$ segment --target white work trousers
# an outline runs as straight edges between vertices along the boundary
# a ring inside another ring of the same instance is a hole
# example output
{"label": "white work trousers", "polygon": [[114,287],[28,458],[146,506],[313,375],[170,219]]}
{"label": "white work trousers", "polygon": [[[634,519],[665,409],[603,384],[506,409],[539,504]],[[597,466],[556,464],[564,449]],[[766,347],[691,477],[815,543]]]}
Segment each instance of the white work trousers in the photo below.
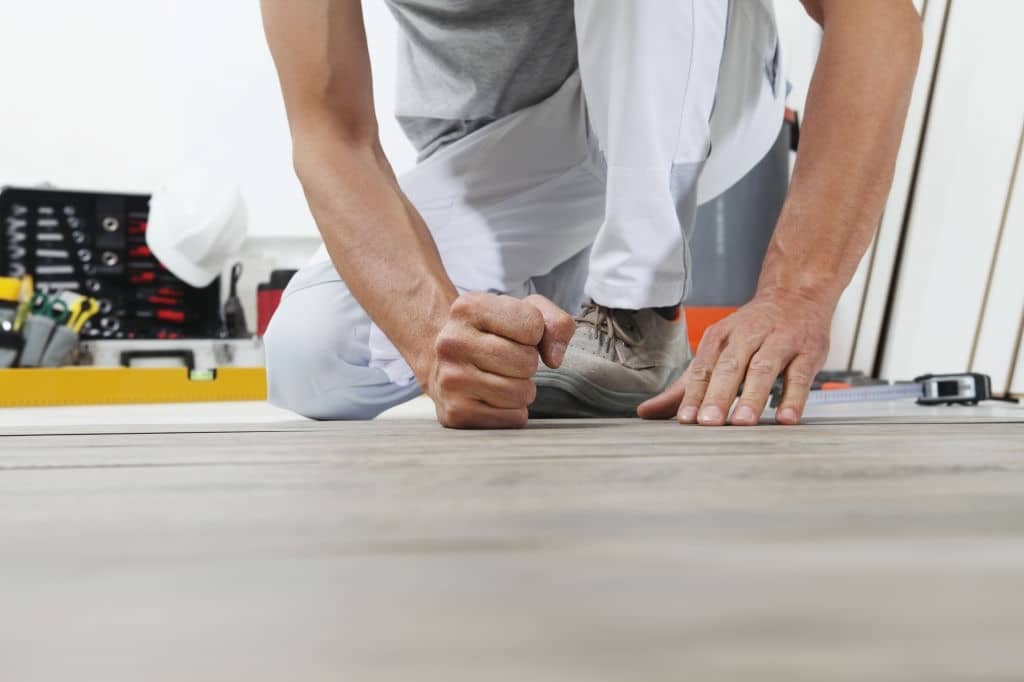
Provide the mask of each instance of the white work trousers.
{"label": "white work trousers", "polygon": [[[698,201],[712,198],[745,175],[772,146],[783,117],[777,39],[769,0],[574,0],[580,69],[550,98],[501,119],[433,153],[400,179],[401,187],[427,223],[449,276],[460,291],[503,292],[517,297],[539,292],[573,313],[586,296],[608,307],[636,309],[679,304],[685,298],[689,273],[687,233],[693,227]],[[290,282],[265,338],[270,401],[314,419],[366,419],[421,392],[407,363],[355,300],[322,249]]]}

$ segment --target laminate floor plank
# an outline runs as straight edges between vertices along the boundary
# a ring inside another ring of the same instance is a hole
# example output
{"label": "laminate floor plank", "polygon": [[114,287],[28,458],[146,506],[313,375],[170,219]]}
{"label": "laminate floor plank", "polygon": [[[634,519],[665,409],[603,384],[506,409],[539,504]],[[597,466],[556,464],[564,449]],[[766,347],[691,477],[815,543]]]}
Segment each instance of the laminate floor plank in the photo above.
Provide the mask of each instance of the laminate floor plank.
{"label": "laminate floor plank", "polygon": [[1003,417],[983,423],[821,423],[792,428],[708,429],[629,420],[540,422],[521,432],[455,432],[424,420],[339,424],[296,423],[287,428],[220,432],[161,426],[156,434],[138,427],[118,433],[0,436],[0,679],[7,680],[675,680],[1024,680],[1024,421]]}

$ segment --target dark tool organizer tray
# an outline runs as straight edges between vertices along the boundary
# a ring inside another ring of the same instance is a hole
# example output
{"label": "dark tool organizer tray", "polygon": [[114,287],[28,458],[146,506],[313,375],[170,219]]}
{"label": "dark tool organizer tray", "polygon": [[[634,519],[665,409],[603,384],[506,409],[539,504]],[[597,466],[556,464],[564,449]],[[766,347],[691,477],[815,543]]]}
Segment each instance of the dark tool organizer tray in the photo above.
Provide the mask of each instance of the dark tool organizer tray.
{"label": "dark tool organizer tray", "polygon": [[219,278],[203,289],[192,288],[173,275],[151,254],[146,243],[150,196],[142,194],[120,194],[3,187],[0,196],[0,276],[19,277],[32,274],[37,289],[49,292],[72,290],[98,299],[101,312],[86,323],[81,335],[87,339],[180,339],[217,337],[220,327]]}

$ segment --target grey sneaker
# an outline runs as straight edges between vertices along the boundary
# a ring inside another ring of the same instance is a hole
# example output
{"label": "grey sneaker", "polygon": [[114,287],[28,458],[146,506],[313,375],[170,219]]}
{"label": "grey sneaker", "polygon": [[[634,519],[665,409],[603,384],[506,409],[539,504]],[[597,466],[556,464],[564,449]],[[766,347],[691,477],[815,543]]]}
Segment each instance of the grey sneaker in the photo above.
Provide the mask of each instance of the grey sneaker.
{"label": "grey sneaker", "polygon": [[692,357],[687,337],[685,322],[681,315],[673,322],[651,309],[635,311],[607,308],[591,302],[584,304],[576,322],[576,330],[559,369],[539,368],[534,378],[538,395],[529,410],[532,418],[577,417],[635,417],[638,405],[663,390],[682,374]]}

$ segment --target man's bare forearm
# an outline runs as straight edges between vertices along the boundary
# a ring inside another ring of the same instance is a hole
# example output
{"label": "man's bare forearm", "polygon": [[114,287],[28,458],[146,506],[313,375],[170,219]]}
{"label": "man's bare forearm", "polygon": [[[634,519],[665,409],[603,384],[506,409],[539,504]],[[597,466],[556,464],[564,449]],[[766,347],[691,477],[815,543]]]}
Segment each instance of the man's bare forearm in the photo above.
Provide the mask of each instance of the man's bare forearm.
{"label": "man's bare forearm", "polygon": [[295,166],[331,258],[353,295],[408,361],[422,384],[431,361],[432,344],[423,341],[437,336],[447,317],[448,309],[458,294],[445,271],[429,230],[418,213],[401,191],[379,145],[374,141],[352,143],[337,138],[329,132],[295,134]]}
{"label": "man's bare forearm", "polygon": [[801,144],[791,188],[767,255],[758,286],[758,295],[797,297],[833,310],[876,231],[890,188],[920,54],[921,38],[920,18],[908,0],[810,0],[805,3],[813,17],[822,22],[825,30],[821,50],[809,93]]}
{"label": "man's bare forearm", "polygon": [[[548,300],[536,295],[521,299],[475,292],[459,295],[447,275],[428,227],[400,187],[380,145],[373,102],[370,64],[360,0],[261,0],[266,35],[278,72],[292,136],[294,165],[332,261],[357,301],[409,362],[422,389],[433,399],[440,424],[462,428],[513,428],[525,426],[536,389],[531,379],[540,361],[557,368],[576,326],[571,317]],[[310,318],[325,312],[309,309]]]}
{"label": "man's bare forearm", "polygon": [[266,35],[278,70],[292,137],[294,164],[330,256],[353,295],[409,362],[422,384],[432,362],[433,341],[445,322],[450,305],[456,296],[426,225],[400,189],[379,142],[373,99],[371,71],[360,0],[305,0],[300,4],[285,0],[261,0]]}

